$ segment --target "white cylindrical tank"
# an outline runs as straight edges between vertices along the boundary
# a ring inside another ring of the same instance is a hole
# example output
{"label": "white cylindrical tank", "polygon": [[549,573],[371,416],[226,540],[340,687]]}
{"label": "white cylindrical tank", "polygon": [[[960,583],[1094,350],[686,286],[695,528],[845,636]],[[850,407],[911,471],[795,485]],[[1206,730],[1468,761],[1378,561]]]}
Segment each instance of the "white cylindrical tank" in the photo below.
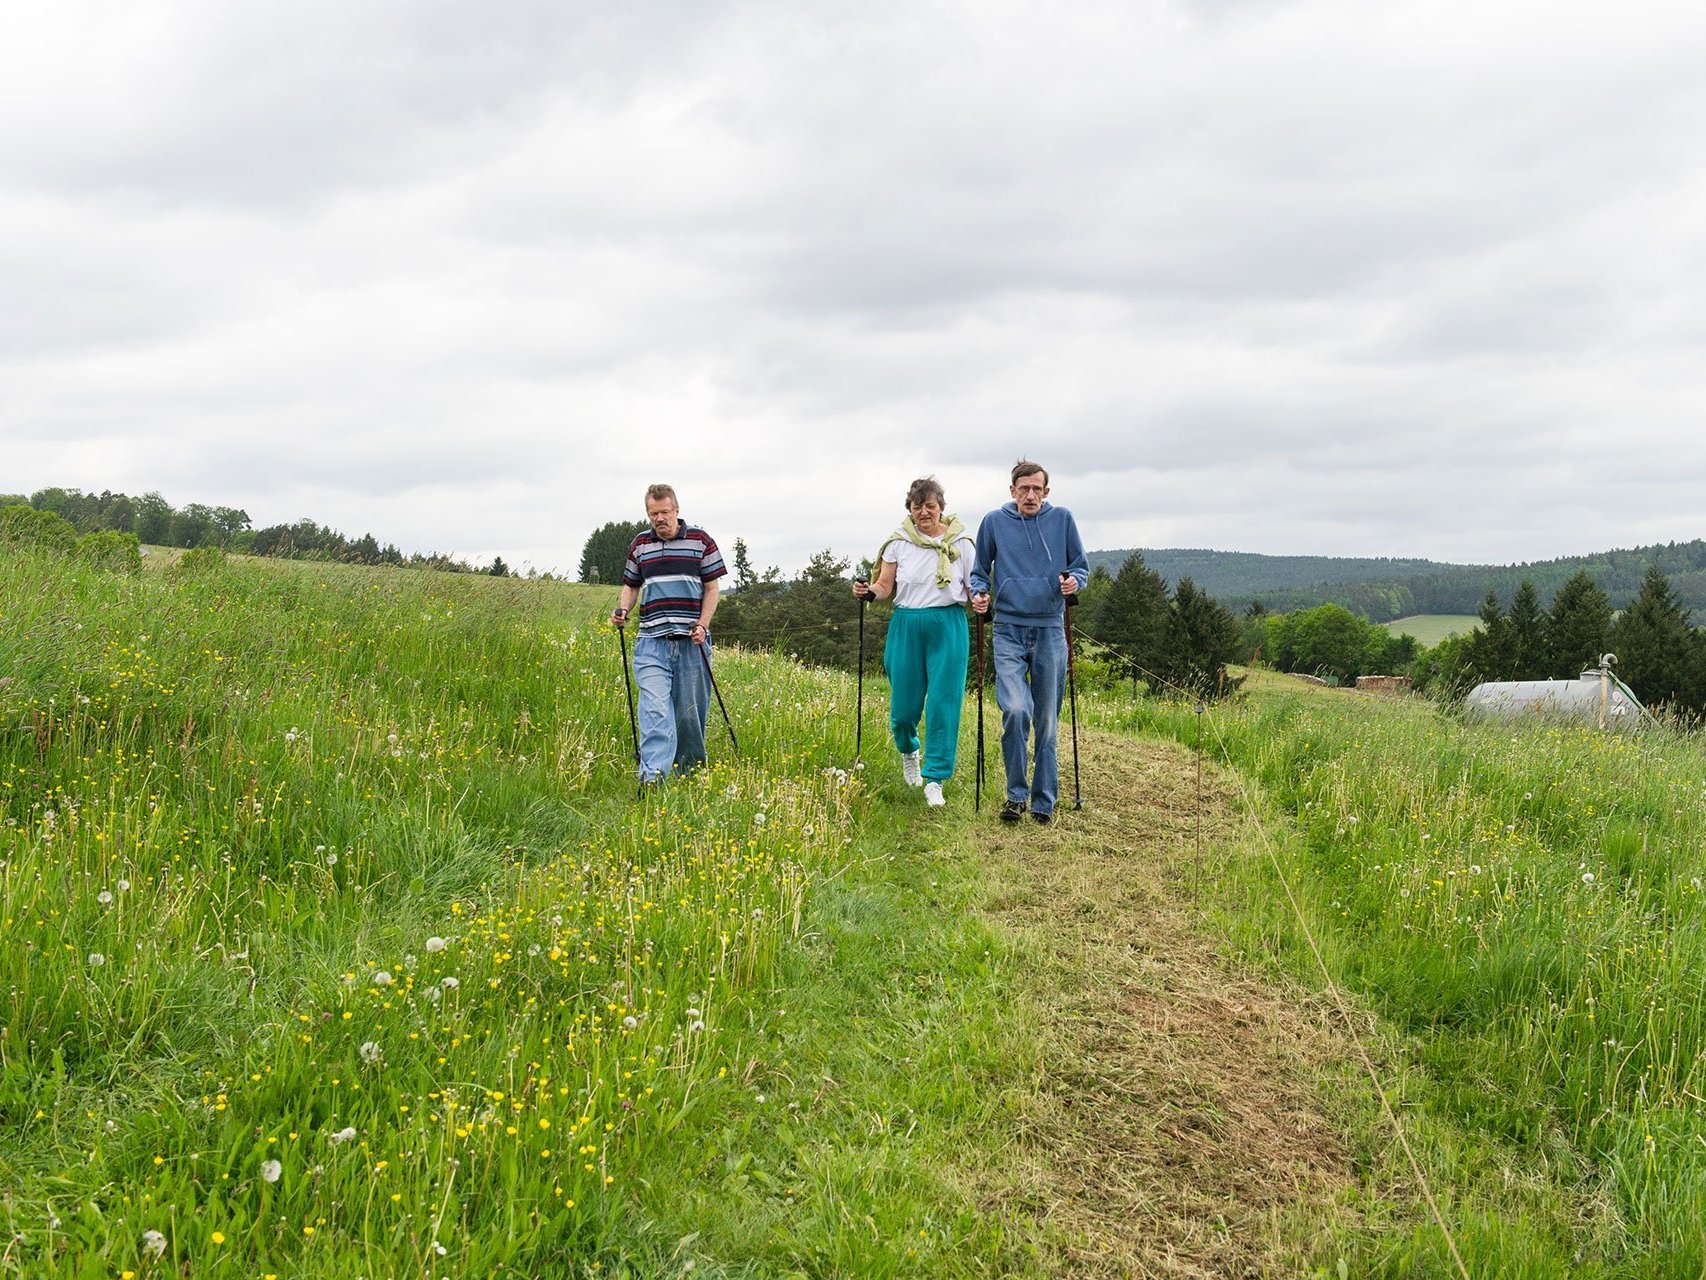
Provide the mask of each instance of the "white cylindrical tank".
{"label": "white cylindrical tank", "polygon": [[1649,717],[1637,697],[1609,670],[1615,655],[1605,655],[1599,668],[1588,669],[1572,680],[1485,682],[1472,689],[1465,698],[1465,711],[1472,716],[1493,719],[1512,719],[1523,716],[1541,716],[1597,725],[1601,729],[1633,728]]}

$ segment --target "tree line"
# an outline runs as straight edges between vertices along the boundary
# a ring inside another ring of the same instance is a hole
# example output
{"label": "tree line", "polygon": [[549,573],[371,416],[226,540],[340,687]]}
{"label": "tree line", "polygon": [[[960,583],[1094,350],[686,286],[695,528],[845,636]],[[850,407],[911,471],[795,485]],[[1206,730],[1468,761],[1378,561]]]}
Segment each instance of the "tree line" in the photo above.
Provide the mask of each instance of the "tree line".
{"label": "tree line", "polygon": [[1464,689],[1485,680],[1505,681],[1570,678],[1597,664],[1604,653],[1616,655],[1618,675],[1646,705],[1695,716],[1706,710],[1706,637],[1689,622],[1691,614],[1664,568],[1656,563],[1648,567],[1633,598],[1621,612],[1614,610],[1611,596],[1583,570],[1573,575],[1556,592],[1549,607],[1542,607],[1535,583],[1523,580],[1504,605],[1492,590],[1481,601],[1479,626],[1467,636],[1453,637],[1424,655],[1428,668],[1422,675],[1449,688]]}
{"label": "tree line", "polygon": [[209,545],[240,554],[359,564],[403,566],[453,572],[482,572],[506,577],[511,569],[497,556],[489,567],[477,567],[464,560],[439,553],[404,553],[391,543],[382,544],[369,532],[354,539],[310,519],[255,529],[247,512],[239,508],[192,503],[177,509],[155,490],[135,498],[105,489],[98,495],[75,489],[49,487],[28,495],[0,493],[0,507],[25,506],[60,517],[79,535],[105,531],[134,535],[141,544],[188,549]]}
{"label": "tree line", "polygon": [[1585,574],[1603,590],[1614,608],[1623,608],[1640,593],[1649,570],[1655,568],[1666,574],[1680,604],[1690,610],[1706,609],[1706,540],[1699,539],[1519,565],[1501,566],[1457,566],[1420,574],[1228,594],[1228,604],[1238,609],[1258,602],[1269,612],[1286,612],[1333,602],[1378,623],[1414,614],[1473,614],[1488,592],[1509,601],[1525,581],[1542,594],[1554,594],[1577,574]]}

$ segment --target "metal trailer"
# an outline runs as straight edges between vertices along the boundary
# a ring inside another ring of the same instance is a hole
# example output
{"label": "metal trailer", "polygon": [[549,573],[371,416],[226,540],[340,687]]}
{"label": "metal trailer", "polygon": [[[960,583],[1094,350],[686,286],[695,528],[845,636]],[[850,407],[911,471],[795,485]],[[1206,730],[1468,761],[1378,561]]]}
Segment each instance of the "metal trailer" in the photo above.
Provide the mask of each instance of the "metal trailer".
{"label": "metal trailer", "polygon": [[1589,668],[1572,680],[1484,682],[1465,695],[1464,710],[1470,717],[1505,720],[1533,716],[1594,725],[1603,730],[1635,729],[1652,719],[1633,692],[1610,671],[1616,655],[1605,654],[1597,668]]}

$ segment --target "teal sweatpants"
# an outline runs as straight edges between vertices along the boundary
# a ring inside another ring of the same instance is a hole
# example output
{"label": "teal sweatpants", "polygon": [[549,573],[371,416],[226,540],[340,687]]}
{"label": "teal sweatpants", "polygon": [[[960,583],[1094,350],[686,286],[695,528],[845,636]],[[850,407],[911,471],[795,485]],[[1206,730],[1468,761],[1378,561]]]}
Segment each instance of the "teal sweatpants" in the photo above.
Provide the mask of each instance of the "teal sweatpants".
{"label": "teal sweatpants", "polygon": [[885,642],[884,667],[891,685],[891,726],[896,747],[904,754],[920,750],[918,728],[921,717],[924,723],[924,751],[921,770],[925,779],[941,782],[953,776],[969,658],[969,630],[965,609],[956,605],[927,608],[898,608],[891,617]]}

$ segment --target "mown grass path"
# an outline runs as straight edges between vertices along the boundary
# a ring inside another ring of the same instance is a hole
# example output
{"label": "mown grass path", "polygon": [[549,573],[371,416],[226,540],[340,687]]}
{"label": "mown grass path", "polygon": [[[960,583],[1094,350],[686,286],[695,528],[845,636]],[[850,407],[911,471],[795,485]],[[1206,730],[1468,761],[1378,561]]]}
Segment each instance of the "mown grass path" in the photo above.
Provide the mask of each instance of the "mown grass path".
{"label": "mown grass path", "polygon": [[[994,928],[1019,935],[1044,962],[1028,973],[1047,1037],[1038,1107],[1024,1143],[1063,1275],[1188,1277],[1296,1274],[1312,1241],[1318,1249],[1321,1213],[1354,1181],[1340,1119],[1326,1113],[1319,1081],[1344,1073],[1351,1049],[1313,998],[1257,979],[1226,958],[1193,903],[1199,792],[1193,756],[1174,745],[1092,733],[1081,740],[1086,807],[1043,829],[1030,822],[1007,828],[989,818],[969,830],[966,843],[986,862],[985,890],[978,908]],[[1202,781],[1201,838],[1210,852],[1237,839],[1247,821],[1229,781],[1210,770]]]}

